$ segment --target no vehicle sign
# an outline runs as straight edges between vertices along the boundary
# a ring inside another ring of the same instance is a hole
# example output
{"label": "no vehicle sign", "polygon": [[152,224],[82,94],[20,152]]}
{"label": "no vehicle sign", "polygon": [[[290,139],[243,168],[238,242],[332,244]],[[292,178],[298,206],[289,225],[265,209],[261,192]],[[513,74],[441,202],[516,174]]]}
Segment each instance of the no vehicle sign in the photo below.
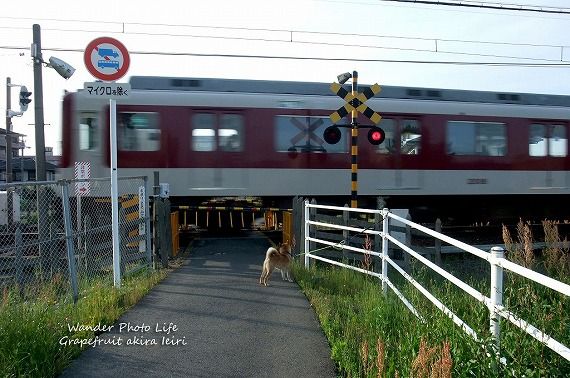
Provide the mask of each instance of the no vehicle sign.
{"label": "no vehicle sign", "polygon": [[90,42],[87,46],[84,53],[84,63],[90,73],[98,79],[105,81],[114,81],[124,76],[129,68],[130,63],[130,59],[128,51],[122,43],[115,39],[110,37],[100,37]]}

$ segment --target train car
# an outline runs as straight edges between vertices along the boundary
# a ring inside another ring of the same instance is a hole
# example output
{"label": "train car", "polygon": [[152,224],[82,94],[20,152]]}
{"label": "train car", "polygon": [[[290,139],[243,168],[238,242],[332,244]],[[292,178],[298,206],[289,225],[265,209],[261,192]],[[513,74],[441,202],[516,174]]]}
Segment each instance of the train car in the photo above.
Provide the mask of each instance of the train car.
{"label": "train car", "polygon": [[[340,128],[343,134],[339,143],[332,145],[323,141],[323,132],[331,123],[329,115],[343,105],[344,101],[332,93],[328,83],[189,78],[135,77],[130,80],[132,89],[128,98],[117,102],[118,167],[120,176],[147,175],[159,170],[161,182],[168,182],[173,203],[194,205],[212,198],[259,198],[268,206],[289,206],[295,195],[320,198],[323,203],[349,204],[351,187],[350,128]],[[366,129],[361,130],[358,142],[358,193],[360,206],[375,206],[377,197],[382,197],[391,208],[408,208],[418,216],[427,212],[446,217],[467,217],[475,221],[486,221],[507,215],[544,217],[564,215],[560,210],[567,208],[570,189],[568,138],[570,96],[396,87],[383,87],[379,94],[366,102],[383,117],[379,125],[385,132],[386,140],[378,146],[371,145],[366,138]],[[75,162],[91,162],[91,177],[109,177],[109,101],[88,98],[80,91],[66,95],[63,102],[63,150],[60,173],[65,178],[73,178]],[[363,126],[372,123],[360,114],[358,121]]]}

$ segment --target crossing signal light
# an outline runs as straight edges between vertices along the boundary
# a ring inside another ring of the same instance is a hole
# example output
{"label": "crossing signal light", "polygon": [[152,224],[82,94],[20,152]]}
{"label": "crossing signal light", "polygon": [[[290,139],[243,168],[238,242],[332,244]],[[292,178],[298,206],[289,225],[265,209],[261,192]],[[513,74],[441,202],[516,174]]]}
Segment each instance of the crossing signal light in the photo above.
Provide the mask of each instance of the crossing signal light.
{"label": "crossing signal light", "polygon": [[335,144],[339,142],[341,138],[341,133],[340,129],[336,126],[333,125],[326,128],[323,135],[325,141],[329,144]]}
{"label": "crossing signal light", "polygon": [[385,134],[384,130],[378,127],[371,127],[369,131],[368,132],[368,141],[373,145],[378,145],[382,143],[385,139]]}
{"label": "crossing signal light", "polygon": [[21,112],[25,112],[27,110],[28,104],[32,101],[29,97],[32,95],[32,92],[28,92],[27,88],[24,86],[22,86],[20,91],[20,95],[19,100]]}

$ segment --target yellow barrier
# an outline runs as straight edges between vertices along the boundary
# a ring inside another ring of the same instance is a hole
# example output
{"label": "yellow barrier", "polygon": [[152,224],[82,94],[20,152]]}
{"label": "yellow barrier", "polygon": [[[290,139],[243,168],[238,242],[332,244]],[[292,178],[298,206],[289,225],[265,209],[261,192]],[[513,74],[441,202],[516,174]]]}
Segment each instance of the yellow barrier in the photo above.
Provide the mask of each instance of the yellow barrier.
{"label": "yellow barrier", "polygon": [[176,257],[179,251],[180,246],[179,237],[179,213],[177,210],[176,212],[172,212],[170,215],[171,228],[172,242],[172,257]]}

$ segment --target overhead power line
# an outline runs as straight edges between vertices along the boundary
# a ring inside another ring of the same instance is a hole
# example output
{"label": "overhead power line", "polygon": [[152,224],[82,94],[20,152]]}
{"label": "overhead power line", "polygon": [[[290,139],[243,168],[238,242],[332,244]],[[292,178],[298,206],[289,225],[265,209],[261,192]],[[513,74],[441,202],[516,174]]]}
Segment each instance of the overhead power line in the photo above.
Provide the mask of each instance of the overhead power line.
{"label": "overhead power line", "polygon": [[488,9],[496,10],[517,11],[532,12],[556,14],[570,14],[570,8],[549,7],[540,5],[525,5],[501,3],[497,3],[477,1],[469,1],[457,0],[458,1],[449,0],[445,1],[435,0],[378,0],[382,2],[393,2],[415,4],[449,6]]}
{"label": "overhead power line", "polygon": [[[469,40],[414,37],[367,34],[343,33],[269,29],[240,28],[230,27],[186,26],[192,28],[217,29],[224,29],[229,31],[242,30],[258,32],[259,31],[279,33],[287,33],[280,36],[273,37],[269,36],[260,37],[231,35],[218,35],[195,33],[191,34],[187,33],[132,31],[124,30],[127,24],[122,24],[122,31],[98,31],[102,32],[132,35],[197,38],[235,40],[259,42],[284,43],[292,43],[308,45],[375,49],[435,53],[490,58],[514,59],[545,62],[564,62],[564,49],[570,48],[570,46],[559,45],[507,42],[483,41]],[[450,50],[445,48],[445,43],[458,43],[474,45],[483,45],[517,47],[545,48],[558,49],[559,51],[556,58],[540,58],[525,56],[518,56],[503,54],[494,54],[478,52]],[[431,43],[431,47],[400,47],[377,44],[329,42],[307,39],[307,36],[337,36],[355,38],[371,37],[370,38],[402,40],[427,43]],[[43,29],[49,31],[72,32],[92,32],[92,30],[52,28],[47,27]],[[182,26],[184,25],[148,24],[154,26]],[[13,27],[1,27],[0,28],[16,29]]]}
{"label": "overhead power line", "polygon": [[[36,18],[1,16],[0,19],[19,20],[33,20],[37,22],[45,21],[83,23],[90,24],[94,23],[98,25],[103,24],[116,26],[116,30],[101,30],[99,26],[96,30],[77,28],[57,28],[43,27],[42,30],[51,31],[76,32],[105,32],[112,33],[157,36],[190,37],[202,37],[206,38],[214,36],[184,33],[153,32],[129,30],[129,26],[144,27],[155,27],[201,29],[254,32],[267,33],[280,33],[289,34],[289,39],[251,38],[254,40],[284,42],[294,42],[292,35],[306,35],[326,36],[351,37],[362,37],[395,39],[413,41],[453,42],[462,43],[495,45],[514,46],[545,47],[570,47],[557,44],[543,44],[519,42],[494,41],[482,40],[417,37],[406,36],[363,33],[348,33],[307,30],[242,27],[220,26],[156,23],[124,22],[81,20],[74,20],[50,18],[40,19]],[[9,29],[28,30],[30,27],[10,26],[0,26],[0,29]],[[381,1],[395,1],[411,3],[418,2],[415,0],[378,0]],[[233,38],[226,36],[221,36],[217,38]],[[317,45],[319,42],[312,41]],[[429,4],[436,4],[434,1]]]}
{"label": "overhead power line", "polygon": [[[98,28],[97,32],[131,35],[220,39],[280,43],[293,43],[309,45],[332,46],[355,48],[361,48],[448,54],[487,58],[514,59],[541,62],[564,62],[564,49],[569,50],[570,46],[549,44],[542,44],[518,42],[488,41],[403,36],[374,34],[329,32],[304,30],[216,26],[171,24],[161,23],[135,23],[113,22],[101,22],[114,29],[105,31]],[[525,56],[516,56],[504,54],[476,52],[469,50],[463,51],[446,49],[445,43],[457,43],[475,45],[542,48],[558,49],[559,53],[553,58],[555,51],[550,51],[552,58],[541,58]],[[365,38],[416,42],[424,44],[418,47],[388,46],[381,41],[369,43],[350,43],[319,41],[317,37],[335,37],[355,39],[365,42]],[[198,32],[187,33],[175,31],[168,32],[169,28],[201,29],[215,31],[226,31],[231,35],[217,35]],[[42,30],[69,32],[93,32],[95,31],[79,28],[54,28],[46,27]],[[54,19],[42,19],[46,21],[84,23],[90,24],[97,21],[93,21]],[[167,31],[137,31],[137,27],[164,27]],[[263,33],[263,37],[241,35],[235,31],[246,32]],[[20,26],[0,26],[0,29],[28,29]],[[21,20],[28,20],[24,17],[0,17],[0,19]],[[397,1],[411,3],[416,3],[420,0],[380,0],[384,1]],[[443,2],[430,2],[437,5]]]}
{"label": "overhead power line", "polygon": [[[293,60],[306,61],[310,60],[317,61],[342,61],[365,62],[408,64],[456,65],[463,66],[483,66],[506,67],[531,67],[554,68],[566,68],[570,67],[570,62],[566,63],[538,63],[494,62],[473,62],[451,61],[410,60],[377,59],[337,57],[290,56],[284,55],[257,55],[235,54],[223,54],[201,53],[148,51],[129,51],[130,54],[137,55],[183,56],[195,57],[218,58],[268,59],[275,60]],[[42,47],[42,51],[69,52],[83,53],[84,49],[53,48],[47,47]],[[27,49],[27,47],[19,46],[0,46],[0,49],[20,50]]]}

